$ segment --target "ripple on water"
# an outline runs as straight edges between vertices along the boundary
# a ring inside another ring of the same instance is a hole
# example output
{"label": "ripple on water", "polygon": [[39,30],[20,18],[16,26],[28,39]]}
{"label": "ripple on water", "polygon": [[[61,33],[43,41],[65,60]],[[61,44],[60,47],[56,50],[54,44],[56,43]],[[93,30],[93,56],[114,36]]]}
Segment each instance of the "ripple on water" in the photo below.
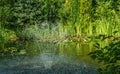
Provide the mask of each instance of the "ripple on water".
{"label": "ripple on water", "polygon": [[92,67],[81,61],[77,62],[75,62],[68,58],[62,55],[60,56],[49,54],[40,54],[39,56],[35,56],[31,58],[19,59],[14,59],[16,58],[12,59],[2,60],[0,63],[0,74],[97,74],[96,68]]}
{"label": "ripple on water", "polygon": [[52,67],[47,67],[47,68],[43,65],[46,63],[36,63],[38,64],[35,63],[23,64],[15,66],[4,68],[0,69],[0,74],[97,74],[96,71],[96,69],[88,66],[84,67],[84,65],[78,63],[76,64],[77,63],[62,62],[55,63],[53,62],[55,64],[50,66]]}

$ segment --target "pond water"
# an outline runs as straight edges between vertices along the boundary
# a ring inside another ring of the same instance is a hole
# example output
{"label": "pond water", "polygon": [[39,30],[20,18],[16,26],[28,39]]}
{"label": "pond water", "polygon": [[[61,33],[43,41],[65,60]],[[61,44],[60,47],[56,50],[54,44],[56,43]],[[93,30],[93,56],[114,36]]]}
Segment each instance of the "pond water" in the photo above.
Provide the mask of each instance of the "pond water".
{"label": "pond water", "polygon": [[9,56],[2,57],[0,63],[0,74],[97,74],[97,69],[96,71],[97,66],[95,65],[97,65],[95,61],[91,59],[88,55],[88,53],[94,50],[92,46],[92,44],[82,43],[64,42],[66,43],[49,42],[51,41],[47,42],[34,41],[32,42],[24,42],[24,46],[20,48],[22,48],[22,53],[27,53],[24,55]]}

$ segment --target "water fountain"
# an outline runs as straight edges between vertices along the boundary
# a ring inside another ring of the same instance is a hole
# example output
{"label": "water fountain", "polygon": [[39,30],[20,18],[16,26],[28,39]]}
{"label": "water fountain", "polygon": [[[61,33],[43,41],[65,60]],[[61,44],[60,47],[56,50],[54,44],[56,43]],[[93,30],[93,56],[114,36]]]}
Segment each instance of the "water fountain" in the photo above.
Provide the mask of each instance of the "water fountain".
{"label": "water fountain", "polygon": [[[13,56],[12,58],[6,59],[2,59],[2,61],[0,63],[0,74],[32,74],[97,74],[96,68],[93,66],[91,66],[85,62],[81,60],[75,60],[75,59],[77,56],[75,52],[76,52],[75,48],[69,45],[65,44],[60,44],[52,42],[53,41],[43,42],[41,41],[36,39],[37,37],[41,38],[41,33],[36,25],[32,27],[25,30],[29,38],[29,34],[34,37],[32,43],[31,41],[27,42],[27,43],[24,48],[26,52],[27,55],[23,56]],[[80,51],[80,48],[76,48],[78,52],[79,51]],[[76,45],[75,43],[74,47]],[[74,52],[72,51],[73,49],[74,51]],[[80,53],[76,53],[78,54]]]}

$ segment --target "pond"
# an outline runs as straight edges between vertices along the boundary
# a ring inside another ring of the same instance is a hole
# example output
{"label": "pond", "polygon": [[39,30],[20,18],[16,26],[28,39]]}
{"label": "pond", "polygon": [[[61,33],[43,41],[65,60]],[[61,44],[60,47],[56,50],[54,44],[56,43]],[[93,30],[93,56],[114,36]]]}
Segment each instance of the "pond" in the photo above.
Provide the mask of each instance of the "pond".
{"label": "pond", "polygon": [[26,41],[28,42],[24,42],[24,46],[20,48],[22,48],[21,53],[26,53],[25,55],[7,56],[1,58],[0,65],[0,74],[97,74],[97,63],[88,56],[88,53],[94,50],[92,46],[92,44],[88,43],[81,43],[65,42],[63,43],[59,42],[55,42],[47,41],[49,42],[33,41]]}

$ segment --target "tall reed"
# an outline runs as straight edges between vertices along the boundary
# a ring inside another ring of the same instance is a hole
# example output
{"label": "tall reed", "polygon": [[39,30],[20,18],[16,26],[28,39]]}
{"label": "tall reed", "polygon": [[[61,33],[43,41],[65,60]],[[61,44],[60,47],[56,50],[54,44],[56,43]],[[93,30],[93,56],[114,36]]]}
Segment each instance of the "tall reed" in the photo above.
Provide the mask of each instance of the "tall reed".
{"label": "tall reed", "polygon": [[[115,3],[116,5],[118,2],[118,5],[115,6],[119,6],[119,3],[117,0],[116,3],[112,1],[103,1],[87,0],[66,0],[66,4],[64,5],[66,5],[65,10],[66,8],[69,12],[69,14],[67,22],[67,24],[65,25],[69,26],[70,30],[69,31],[68,27],[63,27],[69,32],[67,33],[71,33],[72,35],[76,34],[77,35],[82,34],[91,35],[95,35],[104,34],[111,35],[114,31],[118,31],[118,35],[120,34],[119,25],[119,21],[120,19],[118,11],[116,11],[114,7],[112,8],[111,4]],[[94,7],[93,4],[96,4]]]}

